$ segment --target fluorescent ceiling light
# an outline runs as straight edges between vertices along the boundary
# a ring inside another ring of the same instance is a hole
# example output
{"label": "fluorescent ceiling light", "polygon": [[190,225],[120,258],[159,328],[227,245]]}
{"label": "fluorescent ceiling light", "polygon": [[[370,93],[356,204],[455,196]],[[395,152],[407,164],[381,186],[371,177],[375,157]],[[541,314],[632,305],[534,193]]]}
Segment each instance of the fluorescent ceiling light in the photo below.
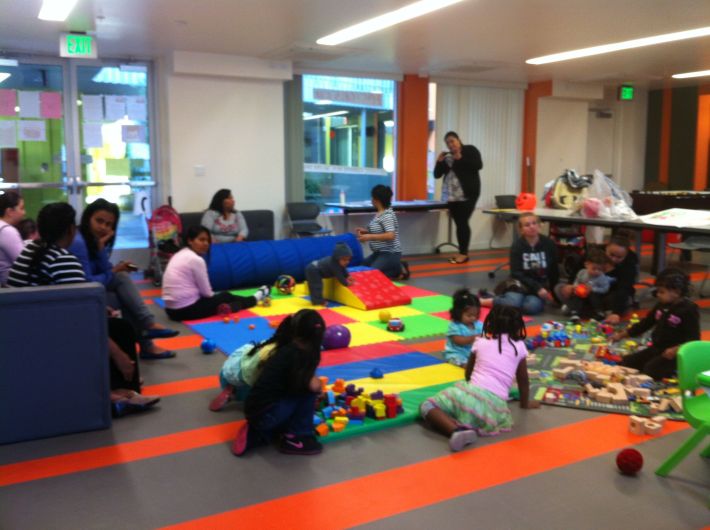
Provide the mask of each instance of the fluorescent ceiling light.
{"label": "fluorescent ceiling light", "polygon": [[534,58],[526,60],[526,64],[532,64],[537,65],[568,60],[641,47],[682,40],[710,36],[710,26],[696,29],[620,42],[575,50]]}
{"label": "fluorescent ceiling light", "polygon": [[337,111],[326,113],[307,116],[303,116],[303,120],[311,120],[315,119],[348,114],[349,111],[341,110],[343,111]]}
{"label": "fluorescent ceiling light", "polygon": [[18,60],[14,59],[0,58],[0,66],[15,67],[17,67],[19,63]]}
{"label": "fluorescent ceiling light", "polygon": [[0,72],[0,83],[4,82],[7,79],[12,75],[10,73]]}
{"label": "fluorescent ceiling light", "polygon": [[78,0],[43,0],[42,6],[38,15],[38,18],[42,20],[55,21],[64,21],[75,6]]}
{"label": "fluorescent ceiling light", "polygon": [[688,78],[701,77],[710,76],[710,70],[705,70],[701,71],[690,72],[677,74],[672,75],[673,78],[680,79]]}
{"label": "fluorescent ceiling light", "polygon": [[316,41],[319,45],[337,45],[363,36],[395,25],[400,23],[429,13],[449,6],[460,2],[463,0],[420,0],[396,10],[374,17],[321,38]]}

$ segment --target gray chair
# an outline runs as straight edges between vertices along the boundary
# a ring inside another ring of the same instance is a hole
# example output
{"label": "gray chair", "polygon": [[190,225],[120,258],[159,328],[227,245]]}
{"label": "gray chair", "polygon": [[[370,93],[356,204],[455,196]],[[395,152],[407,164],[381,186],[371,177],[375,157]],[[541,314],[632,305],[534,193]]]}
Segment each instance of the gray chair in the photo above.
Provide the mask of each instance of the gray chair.
{"label": "gray chair", "polygon": [[[249,230],[249,234],[246,241],[273,240],[275,233],[274,213],[270,210],[240,210],[244,217]],[[199,226],[204,212],[188,212],[180,214],[183,231],[182,236],[183,242],[188,228],[192,226]]]}
{"label": "gray chair", "polygon": [[[703,253],[710,253],[710,237],[702,236],[691,236],[679,243],[671,243],[667,246],[686,251],[695,251]],[[703,297],[703,290],[710,271],[710,262],[705,267],[705,274],[699,292],[699,297]]]}
{"label": "gray chair", "polygon": [[317,221],[320,211],[318,204],[309,202],[290,202],[286,204],[288,217],[290,226],[291,235],[298,237],[307,237],[331,234],[332,230],[321,226]]}

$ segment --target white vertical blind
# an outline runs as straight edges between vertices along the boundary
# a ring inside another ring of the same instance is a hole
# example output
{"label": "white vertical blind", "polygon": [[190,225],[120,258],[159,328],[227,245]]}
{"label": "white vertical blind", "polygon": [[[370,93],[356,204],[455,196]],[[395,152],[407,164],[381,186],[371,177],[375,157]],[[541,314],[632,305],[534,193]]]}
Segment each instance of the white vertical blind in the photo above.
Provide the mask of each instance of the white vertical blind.
{"label": "white vertical blind", "polygon": [[516,195],[520,192],[522,157],[523,117],[524,107],[524,90],[518,89],[444,85],[438,84],[436,95],[437,100],[436,113],[436,154],[445,149],[442,137],[449,131],[456,131],[464,144],[474,144],[482,154],[483,168],[481,172],[481,195],[477,204],[477,209],[495,206],[495,195],[511,194]]}

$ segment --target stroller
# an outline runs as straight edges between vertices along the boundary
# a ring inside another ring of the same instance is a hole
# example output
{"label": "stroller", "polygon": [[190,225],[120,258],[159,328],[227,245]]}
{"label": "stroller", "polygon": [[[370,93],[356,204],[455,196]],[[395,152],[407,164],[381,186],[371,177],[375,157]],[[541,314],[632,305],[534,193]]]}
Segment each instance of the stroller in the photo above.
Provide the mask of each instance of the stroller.
{"label": "stroller", "polygon": [[152,215],[147,221],[149,233],[150,263],[146,276],[152,276],[154,285],[161,286],[163,273],[169,259],[180,250],[181,244],[182,223],[178,213],[171,205],[162,205],[153,211]]}

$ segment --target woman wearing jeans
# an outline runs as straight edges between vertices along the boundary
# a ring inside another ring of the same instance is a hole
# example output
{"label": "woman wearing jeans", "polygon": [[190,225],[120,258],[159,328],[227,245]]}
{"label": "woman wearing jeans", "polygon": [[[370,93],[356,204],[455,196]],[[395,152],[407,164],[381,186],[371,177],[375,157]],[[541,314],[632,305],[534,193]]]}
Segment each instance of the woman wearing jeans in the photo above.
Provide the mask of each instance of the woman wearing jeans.
{"label": "woman wearing jeans", "polygon": [[472,145],[462,145],[457,133],[451,131],[446,133],[444,138],[449,151],[442,151],[438,157],[434,170],[434,178],[444,177],[442,189],[442,199],[448,203],[450,215],[456,225],[457,240],[459,247],[459,253],[449,259],[450,263],[460,264],[469,261],[468,252],[471,234],[469,223],[470,218],[473,213],[480,194],[481,183],[479,173],[483,166],[481,155],[478,149]]}

